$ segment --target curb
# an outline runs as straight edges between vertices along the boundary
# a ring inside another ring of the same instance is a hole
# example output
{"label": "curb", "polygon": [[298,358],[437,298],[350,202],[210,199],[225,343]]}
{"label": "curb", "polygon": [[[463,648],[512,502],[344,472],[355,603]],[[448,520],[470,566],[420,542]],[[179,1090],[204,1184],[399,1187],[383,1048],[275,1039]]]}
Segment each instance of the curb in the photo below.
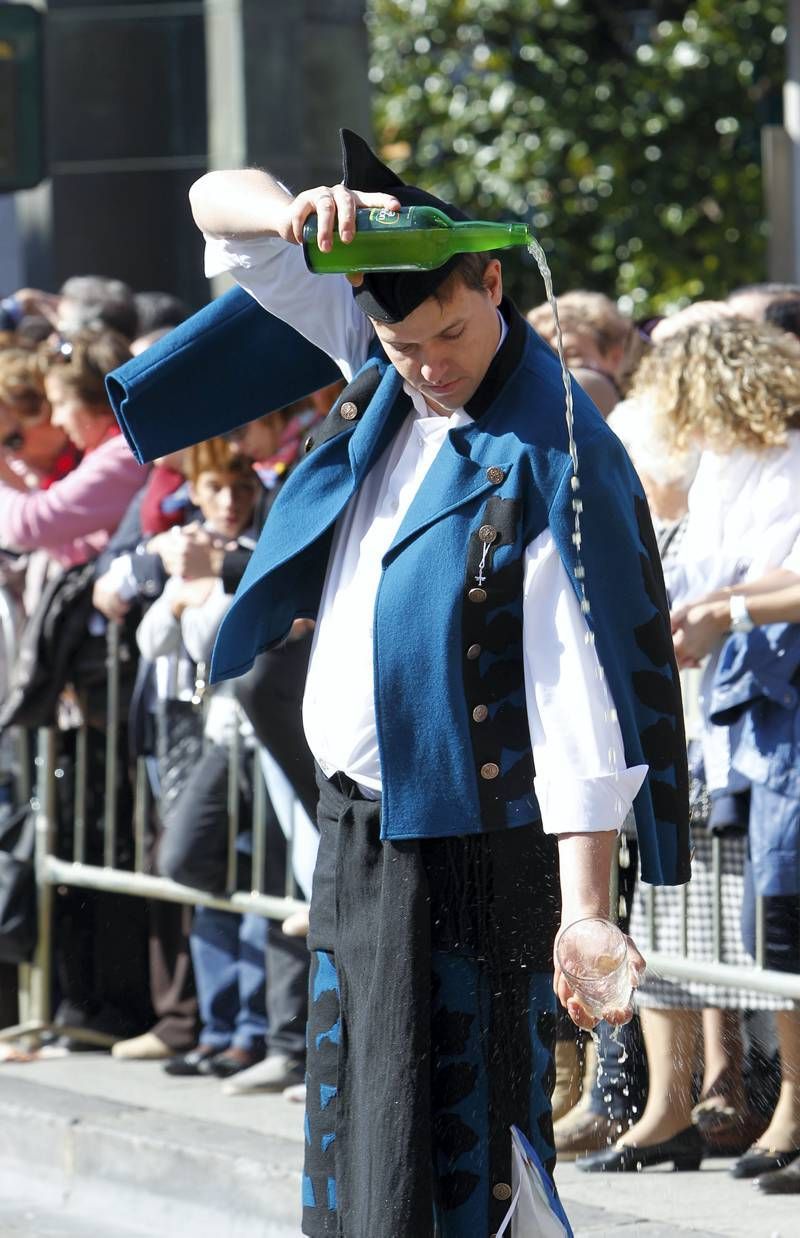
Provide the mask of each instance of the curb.
{"label": "curb", "polygon": [[296,1142],[203,1121],[191,1121],[142,1107],[113,1102],[7,1076],[0,1097],[0,1191],[28,1196],[38,1204],[57,1208],[67,1216],[112,1224],[116,1231],[198,1238],[300,1238],[300,1177]]}

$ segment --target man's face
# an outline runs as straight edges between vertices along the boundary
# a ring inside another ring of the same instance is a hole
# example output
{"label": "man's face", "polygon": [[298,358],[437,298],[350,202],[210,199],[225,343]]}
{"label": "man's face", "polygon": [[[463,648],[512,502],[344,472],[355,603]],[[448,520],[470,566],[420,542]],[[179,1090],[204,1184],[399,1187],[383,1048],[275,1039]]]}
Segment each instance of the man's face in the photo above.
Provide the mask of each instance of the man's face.
{"label": "man's face", "polygon": [[227,539],[235,538],[246,529],[251,522],[255,503],[257,480],[255,475],[217,470],[208,470],[201,473],[190,487],[190,496],[199,508],[210,530]]}
{"label": "man's face", "polygon": [[502,276],[499,262],[492,259],[484,275],[484,288],[480,291],[468,288],[460,279],[455,283],[450,298],[442,304],[431,296],[400,323],[389,324],[372,320],[375,331],[389,359],[404,379],[422,394],[429,407],[436,413],[447,415],[464,406],[473,396],[484,377],[496,350],[500,334],[500,326],[496,311],[502,297]]}

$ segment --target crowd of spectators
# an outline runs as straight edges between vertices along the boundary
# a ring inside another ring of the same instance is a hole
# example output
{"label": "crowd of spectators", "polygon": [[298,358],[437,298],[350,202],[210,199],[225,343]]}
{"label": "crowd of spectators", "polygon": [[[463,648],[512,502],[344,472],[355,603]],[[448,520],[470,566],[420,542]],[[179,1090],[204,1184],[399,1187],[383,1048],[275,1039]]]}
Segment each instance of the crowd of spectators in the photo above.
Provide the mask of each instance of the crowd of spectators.
{"label": "crowd of spectators", "polygon": [[[215,634],[249,559],[274,498],[298,460],[308,427],[323,417],[339,393],[336,385],[233,432],[141,467],[134,462],[106,399],[104,376],[180,323],[188,311],[167,293],[136,294],[118,279],[71,278],[55,296],[26,288],[0,302],[0,581],[18,621],[21,656],[0,675],[1,780],[6,786],[12,728],[58,724],[58,848],[73,856],[77,727],[86,723],[86,860],[102,863],[106,741],[104,649],[109,624],[119,629],[122,684],[116,783],[117,867],[132,865],[134,770],[143,758],[150,786],[146,870],[218,896],[233,887],[284,893],[288,836],[301,832],[308,844],[305,860],[292,855],[300,896],[310,895],[316,795],[313,766],[301,729],[301,699],[314,625],[299,620],[282,648],[264,653],[244,678],[210,689],[206,673]],[[723,961],[747,965],[755,954],[756,898],[763,897],[765,962],[775,970],[800,969],[800,788],[796,746],[800,595],[800,288],[757,284],[638,327],[601,293],[570,291],[558,299],[566,360],[635,460],[650,507],[673,612],[674,646],[685,677],[695,855],[689,890],[689,958],[712,961],[715,838],[722,840]],[[56,899],[54,995],[60,1045],[77,1050],[85,1030],[107,1034],[117,1057],[162,1059],[168,1073],[224,1079],[228,1091],[302,1089],[308,964],[302,917],[284,925],[261,916],[59,888]],[[617,1041],[601,1026],[597,1050],[580,1042],[566,1018],[559,1033],[555,1105],[557,1148],[590,1172],[665,1162],[692,1169],[714,1151],[737,1155],[736,1176],[772,1175],[784,1191],[783,1169],[800,1160],[800,1013],[786,1000],[695,982],[650,977],[641,985],[638,1016]],[[654,904],[658,949],[681,951],[681,894],[649,891],[637,881],[634,822],[620,841],[620,918],[645,947]],[[252,833],[256,783],[266,783],[266,860],[258,875]],[[550,345],[555,339],[550,308],[531,308],[528,321]],[[228,852],[228,820],[233,806],[238,822],[235,873]],[[6,995],[0,1023],[15,1018]],[[12,970],[5,966],[2,991],[10,993]]]}

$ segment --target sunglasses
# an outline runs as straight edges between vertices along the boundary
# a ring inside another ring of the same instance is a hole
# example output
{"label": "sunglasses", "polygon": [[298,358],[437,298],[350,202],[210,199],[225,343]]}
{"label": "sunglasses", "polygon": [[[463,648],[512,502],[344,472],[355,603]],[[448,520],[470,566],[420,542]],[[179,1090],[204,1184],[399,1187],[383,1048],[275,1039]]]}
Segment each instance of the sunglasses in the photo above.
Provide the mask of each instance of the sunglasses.
{"label": "sunglasses", "polygon": [[24,445],[25,441],[25,435],[21,430],[17,429],[10,432],[0,440],[0,446],[7,451],[16,452],[20,450]]}

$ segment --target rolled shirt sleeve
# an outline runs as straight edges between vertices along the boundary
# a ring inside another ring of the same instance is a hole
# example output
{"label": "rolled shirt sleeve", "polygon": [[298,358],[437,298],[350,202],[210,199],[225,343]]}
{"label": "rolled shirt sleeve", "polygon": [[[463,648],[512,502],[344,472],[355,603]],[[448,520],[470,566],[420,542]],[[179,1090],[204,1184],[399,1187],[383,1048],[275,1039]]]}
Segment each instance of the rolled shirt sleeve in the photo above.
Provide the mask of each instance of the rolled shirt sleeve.
{"label": "rolled shirt sleeve", "polygon": [[293,328],[328,355],[337,365],[348,382],[367,359],[373,333],[369,320],[356,306],[350,284],[343,275],[313,275],[306,266],[301,248],[272,235],[244,240],[206,235],[205,272],[208,279],[226,272],[265,309]]}
{"label": "rolled shirt sleeve", "polygon": [[525,559],[524,598],[524,668],[526,700],[535,770],[535,790],[541,811],[544,832],[552,834],[620,830],[647,773],[648,765],[626,766],[622,737],[614,705],[580,606],[549,530],[545,530],[527,548]]}

